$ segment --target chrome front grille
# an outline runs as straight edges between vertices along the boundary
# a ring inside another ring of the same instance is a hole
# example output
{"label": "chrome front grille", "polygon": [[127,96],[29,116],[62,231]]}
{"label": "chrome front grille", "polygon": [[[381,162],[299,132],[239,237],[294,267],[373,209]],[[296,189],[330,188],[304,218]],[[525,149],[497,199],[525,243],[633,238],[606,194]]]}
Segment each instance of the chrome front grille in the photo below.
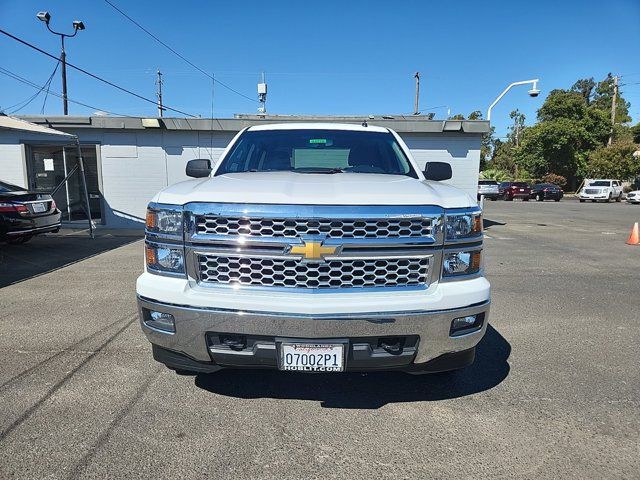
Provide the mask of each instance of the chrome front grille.
{"label": "chrome front grille", "polygon": [[359,289],[424,289],[439,279],[442,257],[444,208],[426,205],[392,206],[279,205],[257,204],[192,203],[185,205],[186,272],[189,277],[203,287],[283,289],[289,291],[351,291]]}
{"label": "chrome front grille", "polygon": [[334,289],[388,287],[426,287],[428,283],[430,257],[400,258],[364,258],[360,259],[348,258],[342,259],[338,257],[317,262],[306,262],[296,258],[237,256],[221,254],[196,253],[200,280],[205,284],[216,284],[244,286],[277,287],[305,289]]}
{"label": "chrome front grille", "polygon": [[399,238],[403,237],[412,238],[429,237],[432,233],[432,219],[423,217],[413,218],[351,219],[333,218],[320,219],[288,218],[227,217],[223,216],[197,216],[195,220],[196,233],[200,235],[240,235],[256,237],[300,237],[318,235],[322,235],[328,238]]}
{"label": "chrome front grille", "polygon": [[600,189],[585,189],[585,193],[589,195],[594,195],[599,194],[601,193]]}

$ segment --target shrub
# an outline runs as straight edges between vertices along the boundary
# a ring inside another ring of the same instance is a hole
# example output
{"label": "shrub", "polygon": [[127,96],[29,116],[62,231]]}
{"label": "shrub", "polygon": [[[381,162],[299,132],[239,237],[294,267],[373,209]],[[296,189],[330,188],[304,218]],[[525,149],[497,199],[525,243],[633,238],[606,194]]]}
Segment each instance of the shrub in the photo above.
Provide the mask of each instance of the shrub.
{"label": "shrub", "polygon": [[550,183],[556,185],[560,187],[565,187],[567,183],[567,179],[563,176],[552,173],[547,173],[549,174],[543,175],[541,179],[543,183]]}
{"label": "shrub", "polygon": [[480,172],[480,179],[491,179],[500,182],[509,181],[513,179],[510,173],[504,170],[498,169],[486,169]]}

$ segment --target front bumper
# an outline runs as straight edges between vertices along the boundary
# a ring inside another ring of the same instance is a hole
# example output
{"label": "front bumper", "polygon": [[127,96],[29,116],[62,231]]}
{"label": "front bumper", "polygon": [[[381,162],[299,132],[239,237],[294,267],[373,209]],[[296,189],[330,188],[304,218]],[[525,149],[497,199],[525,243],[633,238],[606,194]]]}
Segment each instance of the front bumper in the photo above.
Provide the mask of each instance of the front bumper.
{"label": "front bumper", "polygon": [[[489,313],[489,301],[464,307],[443,310],[339,314],[280,314],[212,308],[197,308],[164,303],[138,296],[138,305],[142,330],[153,345],[156,358],[178,367],[182,358],[185,369],[213,371],[221,367],[277,368],[278,339],[345,341],[349,344],[345,370],[393,369],[416,370],[429,362],[446,360],[448,355],[458,352],[467,359],[473,360],[473,349],[485,334]],[[452,319],[469,315],[481,315],[483,319],[481,327],[474,331],[456,336],[449,336]],[[168,313],[175,317],[175,333],[169,333],[149,327],[145,321],[148,316],[147,310]],[[406,341],[402,350],[392,354],[375,347],[381,338],[400,338]],[[219,343],[220,333],[241,336],[247,340],[247,347],[237,351]],[[173,354],[176,360],[162,360]]]}

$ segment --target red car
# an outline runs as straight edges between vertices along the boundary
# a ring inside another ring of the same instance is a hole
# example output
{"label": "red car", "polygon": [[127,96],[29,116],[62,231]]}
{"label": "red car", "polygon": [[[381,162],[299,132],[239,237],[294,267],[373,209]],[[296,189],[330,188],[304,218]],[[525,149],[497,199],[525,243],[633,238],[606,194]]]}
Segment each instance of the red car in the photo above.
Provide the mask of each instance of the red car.
{"label": "red car", "polygon": [[529,184],[525,182],[502,182],[499,187],[499,192],[504,200],[511,201],[515,198],[520,198],[525,201],[529,201],[531,192],[531,189]]}

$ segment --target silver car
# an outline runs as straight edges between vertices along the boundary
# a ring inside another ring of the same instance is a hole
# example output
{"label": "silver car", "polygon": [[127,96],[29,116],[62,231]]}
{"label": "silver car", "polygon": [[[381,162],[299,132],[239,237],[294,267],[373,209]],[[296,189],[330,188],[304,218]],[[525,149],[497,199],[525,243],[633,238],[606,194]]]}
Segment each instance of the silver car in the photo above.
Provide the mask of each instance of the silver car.
{"label": "silver car", "polygon": [[499,183],[495,180],[481,179],[478,183],[478,192],[477,196],[479,201],[481,196],[483,196],[492,200],[496,200],[499,196]]}

